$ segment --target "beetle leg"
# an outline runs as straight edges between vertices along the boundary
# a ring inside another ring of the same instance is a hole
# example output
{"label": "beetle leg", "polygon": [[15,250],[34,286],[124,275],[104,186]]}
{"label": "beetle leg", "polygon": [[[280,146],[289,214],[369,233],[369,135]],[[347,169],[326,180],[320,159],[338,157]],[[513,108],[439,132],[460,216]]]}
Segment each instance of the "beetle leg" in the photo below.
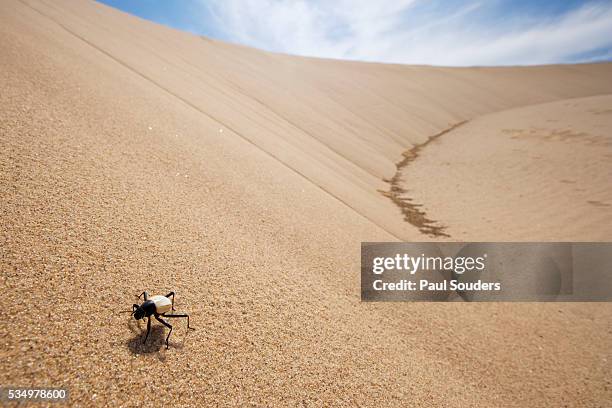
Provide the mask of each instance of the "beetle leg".
{"label": "beetle leg", "polygon": [[154,315],[155,319],[170,329],[166,339],[166,344],[168,350],[169,347],[169,343],[168,341],[173,329],[171,325],[162,319],[157,315]]}
{"label": "beetle leg", "polygon": [[147,332],[145,338],[143,342],[143,344],[146,343],[146,342],[151,330],[151,319],[149,315],[148,319],[147,328]]}
{"label": "beetle leg", "polygon": [[137,297],[140,299],[143,295],[144,297],[145,302],[147,299],[148,301],[148,293],[145,291]]}
{"label": "beetle leg", "polygon": [[171,315],[165,314],[164,317],[173,318],[182,318],[187,317],[188,329],[195,330],[195,328],[190,327],[189,316],[188,314],[169,314]]}
{"label": "beetle leg", "polygon": [[168,298],[172,297],[172,311],[176,310],[175,309],[174,306],[175,294],[173,291],[164,296]]}

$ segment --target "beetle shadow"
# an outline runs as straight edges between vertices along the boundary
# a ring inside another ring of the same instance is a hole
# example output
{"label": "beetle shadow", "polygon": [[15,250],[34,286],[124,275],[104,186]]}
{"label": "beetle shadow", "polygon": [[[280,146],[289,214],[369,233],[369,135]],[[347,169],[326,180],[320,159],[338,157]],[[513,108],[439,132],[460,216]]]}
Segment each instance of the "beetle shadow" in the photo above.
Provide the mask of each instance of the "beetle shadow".
{"label": "beetle shadow", "polygon": [[[140,323],[144,321],[136,321],[133,319],[128,320],[128,327],[134,336],[125,343],[132,354],[139,355],[147,355],[157,353],[160,360],[165,360],[166,343],[167,329],[163,326],[156,324],[155,320],[152,321],[151,331],[147,340],[146,343],[143,343],[146,333],[146,323]],[[178,343],[171,340],[175,335],[176,328],[172,334],[169,344],[171,349],[182,349],[184,346],[185,340],[187,336],[183,336],[182,342]]]}

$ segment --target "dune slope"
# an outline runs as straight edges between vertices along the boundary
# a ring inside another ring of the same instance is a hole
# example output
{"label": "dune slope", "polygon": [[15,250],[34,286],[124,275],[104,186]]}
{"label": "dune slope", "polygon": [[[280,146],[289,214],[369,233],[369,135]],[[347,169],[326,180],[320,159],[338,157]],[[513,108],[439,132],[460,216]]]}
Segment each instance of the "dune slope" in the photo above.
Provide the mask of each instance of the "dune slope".
{"label": "dune slope", "polygon": [[[434,219],[441,220],[449,226],[441,230],[458,240],[495,240],[498,236],[493,226],[503,226],[505,240],[592,241],[608,241],[612,239],[612,135],[612,95],[570,99],[518,108],[483,116],[461,126],[431,143],[419,152],[419,157],[402,170],[399,184],[404,191],[403,196],[411,198],[414,202],[427,203],[419,209]],[[430,178],[437,180],[433,186],[425,181]]]}
{"label": "dune slope", "polygon": [[79,4],[43,1],[30,3],[31,20],[49,25],[57,34],[54,38],[67,40],[88,48],[94,58],[109,61],[178,99],[261,149],[400,239],[415,239],[414,228],[398,221],[399,210],[376,191],[387,187],[382,179],[391,177],[404,149],[459,122],[482,114],[522,105],[612,92],[610,64],[526,68],[454,69],[330,61],[291,57],[263,52],[213,41],[134,19],[109,8],[85,2]]}
{"label": "dune slope", "polygon": [[[9,1],[0,2],[0,182],[2,192],[0,242],[2,274],[0,384],[69,386],[73,405],[91,406],[178,405],[234,405],[493,406],[595,406],[610,399],[610,307],[597,305],[556,305],[360,304],[359,299],[359,242],[429,238],[404,221],[398,208],[377,190],[386,188],[403,151],[461,120],[526,104],[612,92],[610,64],[531,68],[457,69],[370,64],[289,57],[216,42],[154,25],[93,2]],[[141,345],[143,325],[130,321],[125,313],[143,289],[160,295],[175,290],[178,310],[189,312],[196,330],[188,333],[183,322],[176,322],[169,351],[162,346],[166,333],[157,323],[148,345]]]}

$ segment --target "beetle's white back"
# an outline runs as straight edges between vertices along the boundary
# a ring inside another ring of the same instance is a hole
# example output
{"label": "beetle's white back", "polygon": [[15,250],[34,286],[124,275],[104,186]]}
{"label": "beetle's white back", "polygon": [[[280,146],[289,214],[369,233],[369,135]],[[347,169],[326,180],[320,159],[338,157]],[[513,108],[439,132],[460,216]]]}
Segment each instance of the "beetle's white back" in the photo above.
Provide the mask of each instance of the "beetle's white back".
{"label": "beetle's white back", "polygon": [[164,296],[158,295],[154,295],[156,296],[152,296],[148,299],[155,303],[156,311],[158,314],[162,314],[167,312],[171,310],[172,308],[172,303],[170,299]]}

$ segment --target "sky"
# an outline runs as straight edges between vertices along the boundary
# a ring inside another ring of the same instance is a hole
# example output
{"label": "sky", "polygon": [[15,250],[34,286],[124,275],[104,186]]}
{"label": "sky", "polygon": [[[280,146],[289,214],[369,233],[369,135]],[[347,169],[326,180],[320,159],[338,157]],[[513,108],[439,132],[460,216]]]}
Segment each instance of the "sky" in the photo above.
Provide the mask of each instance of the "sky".
{"label": "sky", "polygon": [[521,65],[605,61],[612,61],[612,0],[176,0],[98,0],[104,3],[140,17],[184,31],[267,50],[305,56],[396,63],[456,66],[492,65]]}

